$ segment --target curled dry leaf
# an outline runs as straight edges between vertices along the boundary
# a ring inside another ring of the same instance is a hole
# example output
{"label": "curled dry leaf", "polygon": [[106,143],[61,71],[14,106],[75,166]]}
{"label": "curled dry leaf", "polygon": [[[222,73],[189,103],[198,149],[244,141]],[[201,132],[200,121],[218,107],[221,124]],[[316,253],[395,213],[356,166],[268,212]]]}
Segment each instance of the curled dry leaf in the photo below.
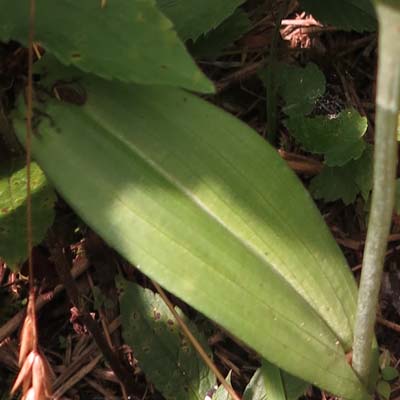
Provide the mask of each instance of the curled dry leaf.
{"label": "curled dry leaf", "polygon": [[19,361],[20,371],[11,390],[12,396],[20,388],[22,388],[22,400],[46,400],[51,398],[51,389],[52,371],[45,357],[38,349],[37,339],[36,320],[34,307],[35,301],[33,293],[31,293],[28,301],[27,312],[21,333],[21,345],[19,357]]}
{"label": "curled dry leaf", "polygon": [[23,388],[25,393],[25,385],[26,383],[29,388],[31,385],[32,371],[32,367],[35,357],[35,353],[31,352],[25,360],[22,366],[14,384],[11,390],[11,394],[14,394],[22,384],[24,384]]}
{"label": "curled dry leaf", "polygon": [[22,400],[34,399],[37,400],[46,400],[51,398],[51,371],[44,356],[38,352],[32,351],[25,360],[23,365],[11,390],[12,395],[22,386]]}
{"label": "curled dry leaf", "polygon": [[21,343],[19,355],[19,366],[21,367],[24,363],[27,356],[31,351],[34,347],[35,335],[32,333],[36,332],[31,316],[28,312],[24,322],[23,327],[21,333]]}
{"label": "curled dry leaf", "polygon": [[34,388],[30,388],[27,393],[25,397],[25,400],[36,400],[37,398],[37,396],[35,394]]}
{"label": "curled dry leaf", "polygon": [[27,307],[27,312],[21,333],[21,345],[19,355],[19,364],[20,368],[23,365],[26,358],[29,353],[37,348],[37,337],[35,309],[34,310],[35,304],[34,292],[32,291],[29,295]]}

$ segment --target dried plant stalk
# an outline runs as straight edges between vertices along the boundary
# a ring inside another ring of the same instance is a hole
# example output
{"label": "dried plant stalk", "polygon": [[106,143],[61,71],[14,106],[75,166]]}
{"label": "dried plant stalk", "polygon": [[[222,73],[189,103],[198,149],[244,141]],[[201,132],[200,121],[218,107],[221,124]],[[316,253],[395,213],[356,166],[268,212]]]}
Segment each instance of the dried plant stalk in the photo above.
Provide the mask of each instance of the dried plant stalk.
{"label": "dried plant stalk", "polygon": [[14,395],[18,389],[22,388],[22,400],[28,400],[32,399],[39,400],[46,400],[51,398],[51,391],[53,376],[54,375],[46,359],[38,348],[38,339],[34,307],[35,303],[35,297],[32,289],[29,297],[26,316],[21,333],[21,344],[19,356],[19,361],[20,371],[11,390],[11,394]]}
{"label": "dried plant stalk", "polygon": [[30,290],[28,299],[27,312],[21,333],[21,344],[19,356],[19,361],[20,371],[11,390],[11,394],[14,395],[18,389],[22,388],[22,400],[46,400],[51,398],[51,383],[53,374],[49,365],[46,359],[39,349],[38,344],[38,337],[36,324],[35,299],[34,279],[32,253],[32,230],[31,177],[30,173],[31,155],[31,150],[33,95],[33,62],[34,40],[35,0],[30,0],[29,5],[29,27],[28,50],[28,75],[27,98],[26,132],[27,195],[27,239],[29,274],[29,284]]}

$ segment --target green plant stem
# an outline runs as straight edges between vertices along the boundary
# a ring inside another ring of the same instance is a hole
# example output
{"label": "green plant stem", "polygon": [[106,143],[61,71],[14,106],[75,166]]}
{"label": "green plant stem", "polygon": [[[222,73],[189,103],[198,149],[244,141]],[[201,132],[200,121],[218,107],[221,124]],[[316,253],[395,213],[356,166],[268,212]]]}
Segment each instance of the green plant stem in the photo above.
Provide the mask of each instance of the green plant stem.
{"label": "green plant stem", "polygon": [[354,333],[353,360],[352,364],[354,369],[364,383],[368,383],[371,364],[371,348],[374,335],[374,328],[376,317],[376,311],[388,237],[394,204],[397,155],[397,149],[396,130],[399,106],[400,88],[400,76],[399,72],[400,62],[400,13],[396,13],[395,9],[384,2],[378,2],[377,11],[380,24],[379,41],[379,55],[376,121],[374,167],[373,189],[371,209],[358,299],[356,319]]}

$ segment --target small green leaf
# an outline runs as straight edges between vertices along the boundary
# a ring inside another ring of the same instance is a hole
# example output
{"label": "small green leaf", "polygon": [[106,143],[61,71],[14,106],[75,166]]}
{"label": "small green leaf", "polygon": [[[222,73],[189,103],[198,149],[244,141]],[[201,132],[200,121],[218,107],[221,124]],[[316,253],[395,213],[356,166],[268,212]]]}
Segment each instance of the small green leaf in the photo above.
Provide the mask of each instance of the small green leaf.
{"label": "small green leaf", "polygon": [[267,400],[267,395],[264,380],[263,374],[260,367],[255,373],[246,387],[243,396],[243,400]]}
{"label": "small green leaf", "polygon": [[385,400],[389,400],[391,393],[391,387],[389,383],[383,380],[382,380],[378,382],[377,387],[377,391],[380,397]]}
{"label": "small green leaf", "polygon": [[[279,63],[275,68],[278,73],[273,75],[279,93],[282,97],[286,104],[283,110],[286,114],[295,117],[309,114],[313,109],[318,99],[324,94],[326,83],[325,76],[315,63],[309,63],[304,67],[300,67],[283,63]],[[268,67],[259,74],[265,85],[268,73]]]}
{"label": "small green leaf", "polygon": [[197,40],[191,48],[191,53],[197,57],[212,58],[218,56],[220,52],[242,36],[244,34],[251,28],[251,22],[246,12],[238,8],[233,15],[228,18],[219,26],[205,35],[198,38]]}
{"label": "small green leaf", "polygon": [[[283,382],[280,369],[273,364],[269,363],[268,361],[264,359],[262,365],[261,370],[263,377],[266,394],[268,399],[273,400],[287,400]],[[256,400],[256,398],[253,399]]]}
{"label": "small green leaf", "polygon": [[[120,298],[121,316],[124,340],[132,347],[136,358],[149,380],[153,382],[157,388],[167,400],[203,400],[207,392],[215,383],[215,376],[202,361],[188,340],[181,334],[180,329],[171,313],[159,295],[130,282],[120,279],[118,283],[122,293]],[[210,354],[206,340],[197,329],[181,312],[177,310],[192,332],[200,342],[203,348]]]}
{"label": "small green leaf", "polygon": [[309,152],[325,155],[325,163],[329,166],[342,166],[350,161],[360,158],[366,146],[363,136],[367,129],[367,119],[359,115],[357,111],[353,109],[346,109],[334,117],[318,116],[314,118],[288,118],[285,123],[289,131],[302,145]]}
{"label": "small green leaf", "polygon": [[304,381],[284,371],[281,371],[283,381],[285,389],[287,400],[296,400],[302,396],[303,396],[306,391],[309,387],[310,383]]}
{"label": "small green leaf", "polygon": [[361,193],[364,199],[367,200],[372,186],[372,148],[368,147],[360,159],[350,162],[342,167],[331,167],[325,166],[320,174],[311,180],[310,190],[316,199],[323,199],[328,202],[341,199],[345,204],[349,204],[353,202],[358,194]]}
{"label": "small green leaf", "polygon": [[393,368],[394,367],[386,366],[381,372],[382,378],[387,381],[391,381],[398,378],[399,377],[399,373],[397,369]]}
{"label": "small green leaf", "polygon": [[[215,392],[212,397],[212,400],[229,400],[233,399],[231,397],[223,385],[220,385]],[[229,372],[226,378],[226,382],[229,384],[231,384],[231,375],[232,371],[229,371]]]}
{"label": "small green leaf", "polygon": [[[382,370],[387,366],[390,364],[390,353],[387,349],[383,349],[383,350],[379,357],[379,368]],[[399,192],[399,196],[400,194],[400,187],[398,186]],[[400,180],[398,180],[398,184],[399,184]]]}
{"label": "small green leaf", "polygon": [[[0,257],[6,261],[9,267],[14,268],[27,258],[27,248],[26,209],[26,169],[24,165],[24,160],[13,160],[9,163],[3,162],[0,165]],[[31,170],[32,215],[32,233],[33,245],[40,243],[43,239],[48,227],[52,224],[54,216],[54,211],[53,207],[56,196],[52,188],[48,183],[44,174],[36,163],[31,163]]]}
{"label": "small green leaf", "polygon": [[316,18],[324,23],[333,25],[340,29],[348,31],[352,30],[361,32],[366,31],[375,31],[377,27],[377,23],[374,8],[370,0],[326,0],[322,1],[318,0],[301,0],[301,5]]}
{"label": "small green leaf", "polygon": [[[281,370],[264,359],[263,360],[263,365],[255,373],[249,383],[246,387],[243,396],[243,400],[259,400],[276,399],[280,398],[288,400],[297,400],[302,395],[303,395],[309,384]],[[281,382],[274,382],[275,378]],[[277,389],[279,393],[275,393]]]}
{"label": "small green leaf", "polygon": [[[72,0],[41,0],[36,3],[35,32],[35,39],[47,50],[56,56],[58,60],[67,65],[72,64],[86,72],[91,72],[104,78],[144,84],[155,84],[177,86],[200,92],[214,92],[213,86],[197,67],[174,31],[172,24],[158,9],[154,0],[122,0],[116,1],[108,0],[106,7],[101,8],[99,0],[76,1]],[[12,39],[26,44],[28,36],[28,8],[13,0],[0,0],[0,10],[8,10],[0,14],[0,40],[7,41]]]}
{"label": "small green leaf", "polygon": [[234,12],[236,8],[244,2],[244,0],[158,0],[157,3],[162,12],[174,23],[174,26],[181,39],[185,41],[189,39],[196,41],[198,37],[214,29]]}
{"label": "small green leaf", "polygon": [[320,174],[311,180],[310,189],[315,199],[322,199],[327,202],[335,201],[341,199],[346,205],[353,203],[360,189],[355,184],[353,178],[353,171],[352,171],[345,167],[324,167]]}

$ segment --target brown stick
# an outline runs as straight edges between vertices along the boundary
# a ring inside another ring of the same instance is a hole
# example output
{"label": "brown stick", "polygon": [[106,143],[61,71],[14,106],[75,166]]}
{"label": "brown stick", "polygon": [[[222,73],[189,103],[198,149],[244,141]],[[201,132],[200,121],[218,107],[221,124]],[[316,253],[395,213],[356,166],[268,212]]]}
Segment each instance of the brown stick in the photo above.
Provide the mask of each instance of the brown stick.
{"label": "brown stick", "polygon": [[377,319],[376,319],[378,323],[395,331],[399,333],[400,333],[400,325],[387,320],[379,316],[377,316]]}
{"label": "brown stick", "polygon": [[224,377],[212,361],[204,350],[201,345],[198,341],[193,335],[190,330],[176,311],[174,307],[166,295],[164,291],[156,282],[152,281],[154,286],[169,309],[180,326],[183,332],[204,362],[212,371],[232,398],[234,400],[241,400],[234,390],[231,385],[230,386]]}
{"label": "brown stick", "polygon": [[125,389],[128,395],[134,397],[135,389],[132,375],[129,371],[123,364],[115,352],[108,344],[106,339],[97,323],[85,309],[84,302],[77,286],[71,274],[70,268],[72,257],[71,253],[68,247],[64,248],[54,234],[51,234],[49,241],[51,245],[51,255],[61,282],[63,282],[69,298],[71,302],[79,311],[79,318],[86,327],[93,337],[97,345],[112,369],[118,379]]}
{"label": "brown stick", "polygon": [[[0,328],[0,343],[5,339],[11,335],[17,330],[21,323],[24,319],[26,314],[25,308],[16,314],[3,325]],[[64,290],[64,285],[60,284],[54,288],[53,292],[53,296],[49,297],[50,296],[41,295],[37,298],[35,310],[38,311],[43,308],[43,306],[50,302],[56,296]],[[78,277],[88,269],[89,265],[88,261],[85,257],[81,257],[75,261],[74,260],[74,265],[71,271],[72,276],[76,279]]]}

